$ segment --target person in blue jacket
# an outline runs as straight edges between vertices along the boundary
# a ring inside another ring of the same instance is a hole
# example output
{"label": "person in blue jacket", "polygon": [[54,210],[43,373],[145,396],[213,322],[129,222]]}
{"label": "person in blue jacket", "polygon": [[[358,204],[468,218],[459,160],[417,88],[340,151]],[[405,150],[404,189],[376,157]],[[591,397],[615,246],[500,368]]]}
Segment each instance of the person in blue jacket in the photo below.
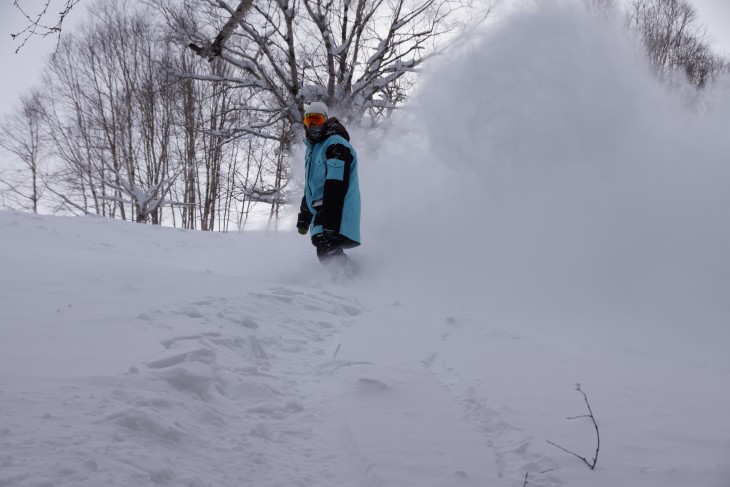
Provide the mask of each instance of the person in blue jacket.
{"label": "person in blue jacket", "polygon": [[322,102],[315,102],[305,106],[304,125],[306,130],[305,185],[305,193],[301,203],[297,224],[298,232],[305,236],[311,227],[311,239],[320,261],[325,264],[334,261],[348,262],[343,250],[360,245],[360,197],[357,167],[357,155],[352,145],[347,131],[337,118],[330,117],[327,105]]}

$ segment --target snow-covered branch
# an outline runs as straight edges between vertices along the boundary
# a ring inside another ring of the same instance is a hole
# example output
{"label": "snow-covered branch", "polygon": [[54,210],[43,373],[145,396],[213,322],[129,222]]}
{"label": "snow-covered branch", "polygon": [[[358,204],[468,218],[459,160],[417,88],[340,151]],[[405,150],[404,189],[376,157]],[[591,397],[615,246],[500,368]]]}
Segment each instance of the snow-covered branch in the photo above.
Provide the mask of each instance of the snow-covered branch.
{"label": "snow-covered branch", "polygon": [[223,47],[235,29],[243,20],[253,5],[253,0],[242,0],[236,9],[231,11],[225,1],[218,1],[218,5],[222,8],[229,11],[230,17],[224,25],[212,43],[203,45],[198,45],[192,42],[188,46],[199,56],[212,62],[213,58],[221,55]]}

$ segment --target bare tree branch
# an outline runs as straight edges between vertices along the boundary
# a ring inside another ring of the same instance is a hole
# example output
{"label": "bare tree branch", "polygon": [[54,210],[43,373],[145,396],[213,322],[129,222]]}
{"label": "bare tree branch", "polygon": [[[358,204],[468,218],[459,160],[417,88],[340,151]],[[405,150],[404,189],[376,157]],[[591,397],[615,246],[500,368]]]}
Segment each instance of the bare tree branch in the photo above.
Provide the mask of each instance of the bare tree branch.
{"label": "bare tree branch", "polygon": [[64,0],[65,4],[59,13],[55,24],[45,24],[44,20],[48,14],[48,12],[52,0],[46,0],[40,12],[36,14],[32,14],[28,12],[20,5],[19,0],[13,0],[13,6],[20,11],[28,24],[20,31],[10,36],[14,40],[20,38],[21,42],[15,51],[16,54],[23,48],[31,37],[35,36],[46,37],[50,35],[58,35],[57,42],[60,42],[60,37],[62,30],[64,21],[72,9],[78,4],[80,0]]}

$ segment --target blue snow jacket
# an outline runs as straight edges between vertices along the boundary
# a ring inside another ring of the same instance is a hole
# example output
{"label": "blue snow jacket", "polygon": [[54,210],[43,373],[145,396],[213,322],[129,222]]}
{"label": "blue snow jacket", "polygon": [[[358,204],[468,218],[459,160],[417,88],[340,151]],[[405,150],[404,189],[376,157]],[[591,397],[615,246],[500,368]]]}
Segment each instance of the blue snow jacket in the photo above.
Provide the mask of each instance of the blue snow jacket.
{"label": "blue snow jacket", "polygon": [[330,118],[325,122],[319,135],[313,141],[309,136],[305,140],[306,149],[305,166],[305,193],[302,203],[302,210],[308,209],[312,216],[311,227],[311,235],[316,236],[326,229],[334,231],[352,241],[349,247],[360,245],[360,215],[361,207],[357,166],[358,161],[356,152],[349,141],[349,135],[346,130],[336,118]]}

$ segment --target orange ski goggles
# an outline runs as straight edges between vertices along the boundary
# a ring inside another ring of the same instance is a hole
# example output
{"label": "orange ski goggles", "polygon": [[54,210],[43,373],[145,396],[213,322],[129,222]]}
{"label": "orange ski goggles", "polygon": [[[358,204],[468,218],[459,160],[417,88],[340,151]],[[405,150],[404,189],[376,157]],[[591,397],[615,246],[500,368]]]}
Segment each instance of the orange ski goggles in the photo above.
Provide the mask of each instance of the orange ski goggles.
{"label": "orange ski goggles", "polygon": [[326,115],[319,113],[308,113],[304,115],[304,124],[306,128],[312,125],[320,125],[324,124],[326,120]]}

